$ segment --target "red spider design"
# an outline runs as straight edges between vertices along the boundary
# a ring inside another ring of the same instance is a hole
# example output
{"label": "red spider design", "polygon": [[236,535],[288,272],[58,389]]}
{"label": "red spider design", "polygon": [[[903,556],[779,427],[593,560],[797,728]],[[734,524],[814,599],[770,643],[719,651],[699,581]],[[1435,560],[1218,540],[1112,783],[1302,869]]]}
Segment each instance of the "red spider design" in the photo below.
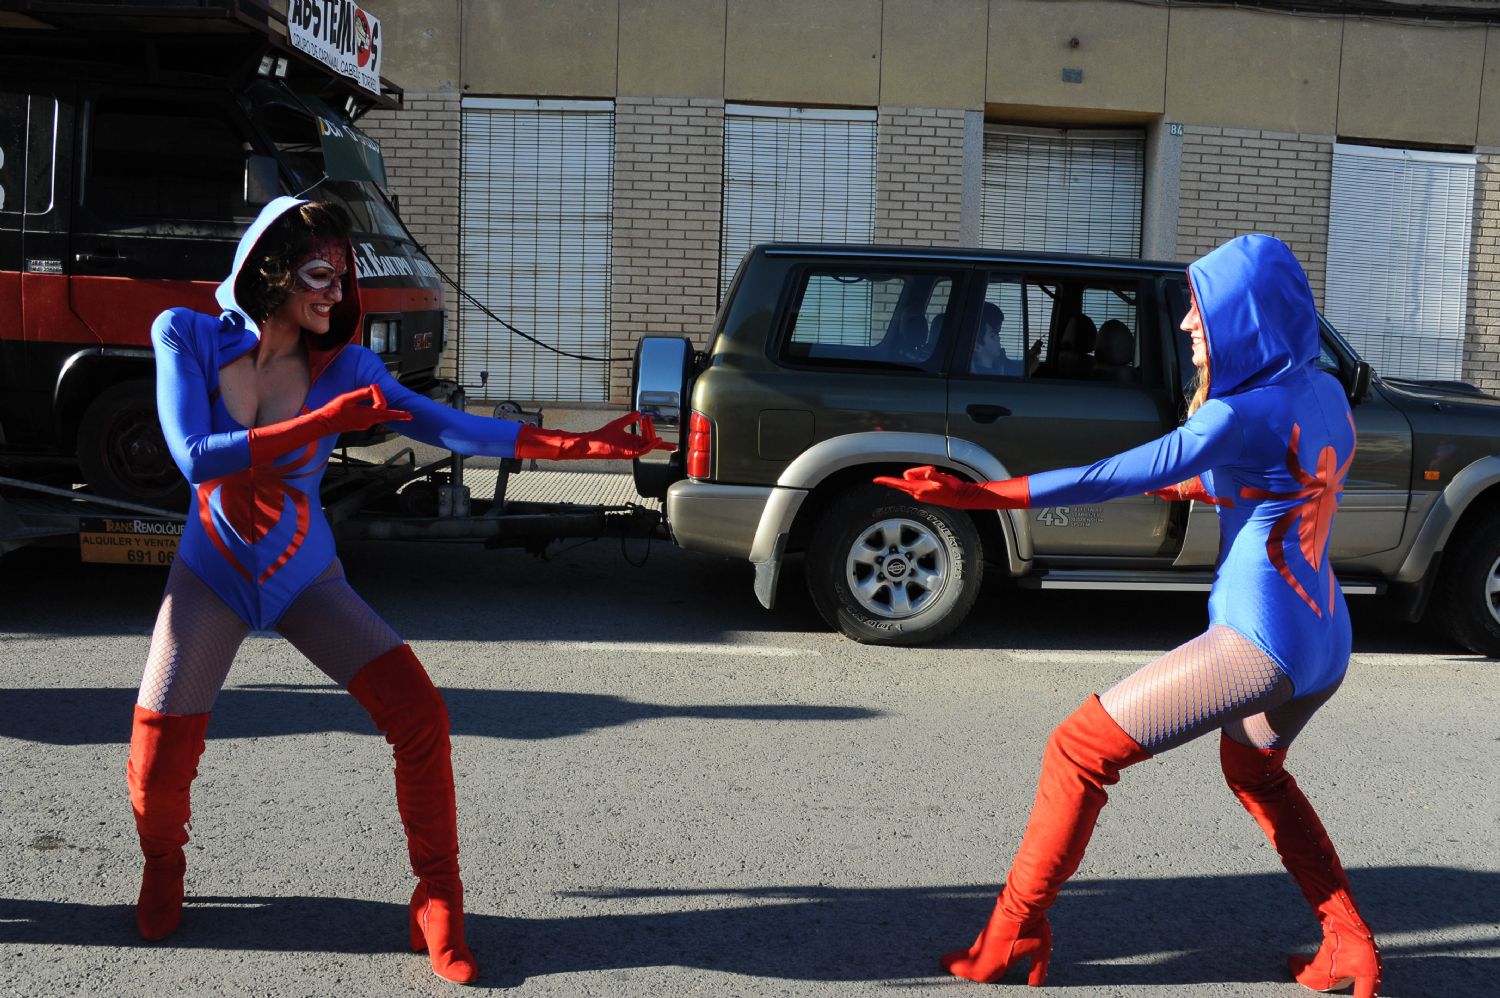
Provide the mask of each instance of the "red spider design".
{"label": "red spider design", "polygon": [[[1348,458],[1338,466],[1336,451],[1332,446],[1324,446],[1319,453],[1315,476],[1303,470],[1299,462],[1300,424],[1293,424],[1287,455],[1287,470],[1303,488],[1293,492],[1275,492],[1242,486],[1241,498],[1285,500],[1303,500],[1277,518],[1269,534],[1266,546],[1269,559],[1284,579],[1321,618],[1323,610],[1308,594],[1292,573],[1285,556],[1284,539],[1295,521],[1298,528],[1298,538],[1303,556],[1315,571],[1319,570],[1325,553],[1332,521],[1354,453],[1352,449]],[[1334,579],[1330,572],[1328,602],[1332,606]],[[1354,429],[1352,416],[1348,416],[1350,427]]]}
{"label": "red spider design", "polygon": [[[198,486],[200,520],[207,534],[221,555],[248,581],[263,584],[292,558],[305,540],[310,522],[310,502],[307,494],[289,486],[286,479],[303,478],[316,474],[322,466],[306,467],[317,455],[318,445],[313,442],[287,463],[255,466],[226,477],[205,482]],[[214,490],[220,490],[221,508],[228,523],[247,544],[254,545],[266,536],[281,520],[285,499],[292,500],[297,519],[295,533],[277,559],[256,580],[232,553],[213,524],[209,500]]]}

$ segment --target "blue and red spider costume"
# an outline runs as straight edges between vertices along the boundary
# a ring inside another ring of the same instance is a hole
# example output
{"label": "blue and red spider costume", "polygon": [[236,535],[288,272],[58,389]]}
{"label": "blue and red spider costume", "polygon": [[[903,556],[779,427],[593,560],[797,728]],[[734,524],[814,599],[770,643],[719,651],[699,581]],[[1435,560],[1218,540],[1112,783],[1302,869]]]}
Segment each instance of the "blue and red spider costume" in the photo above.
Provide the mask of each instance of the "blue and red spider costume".
{"label": "blue and red spider costume", "polygon": [[[159,614],[135,712],[127,777],[145,864],[136,918],[143,937],[157,940],[176,929],[181,920],[189,798],[213,702],[242,640],[251,629],[276,629],[363,705],[394,748],[397,802],[417,883],[409,906],[412,948],[428,950],[434,971],[451,981],[472,982],[478,971],[464,940],[454,791],[446,706],[409,646],[347,586],[319,499],[319,486],[339,433],[385,423],[420,441],[469,454],[547,458],[632,457],[659,446],[650,427],[632,413],[588,434],[564,433],[466,414],[411,392],[393,379],[377,356],[357,343],[362,321],[345,216],[331,207],[282,197],[266,207],[240,240],[231,273],[217,290],[220,316],[170,309],[153,323],[159,414],[166,442],[192,489],[189,516]],[[247,380],[246,366],[274,360],[283,379],[278,390]],[[250,426],[234,418],[224,390],[226,371],[236,371],[239,410],[257,413]],[[281,259],[294,260],[277,298],[265,298],[262,285]],[[306,387],[297,415],[267,421],[267,408],[293,404]],[[266,343],[274,321],[276,343]],[[263,309],[242,303],[263,299]]]}
{"label": "blue and red spider costume", "polygon": [[1288,967],[1299,982],[1322,991],[1354,983],[1357,998],[1372,998],[1381,976],[1379,956],[1327,834],[1283,764],[1288,746],[1316,709],[1334,693],[1346,670],[1352,641],[1348,612],[1327,556],[1329,535],[1356,446],[1352,415],[1341,383],[1315,366],[1319,345],[1317,310],[1304,272],[1289,249],[1273,237],[1252,234],[1231,241],[1188,267],[1194,305],[1182,327],[1202,342],[1204,390],[1183,426],[1161,438],[1093,464],[999,482],[971,483],[928,467],[879,481],[927,502],[969,509],[1012,509],[1092,503],[1143,493],[1215,503],[1222,542],[1209,604],[1210,628],[1085,704],[1054,730],[1046,746],[1038,791],[1025,835],[988,925],[971,948],[945,955],[943,966],[957,976],[997,982],[1016,961],[1030,959],[1032,985],[1045,981],[1052,937],[1045,915],[1065,880],[1076,870],[1111,786],[1122,769],[1212,730],[1221,730],[1221,765],[1231,789],[1260,824],[1318,916],[1325,938],[1314,958],[1291,956]]}

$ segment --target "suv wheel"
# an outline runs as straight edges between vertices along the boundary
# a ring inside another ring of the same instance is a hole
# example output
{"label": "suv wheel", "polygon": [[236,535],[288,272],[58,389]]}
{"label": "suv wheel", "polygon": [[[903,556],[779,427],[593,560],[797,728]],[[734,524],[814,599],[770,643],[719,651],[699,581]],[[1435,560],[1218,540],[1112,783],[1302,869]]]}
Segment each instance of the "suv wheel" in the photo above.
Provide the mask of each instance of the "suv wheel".
{"label": "suv wheel", "polygon": [[853,490],[831,505],[821,518],[807,553],[806,577],[814,604],[827,622],[855,641],[874,644],[913,645],[933,641],[950,633],[967,616],[977,598],[982,572],[982,543],[974,524],[964,512],[919,504],[883,487],[872,485]]}
{"label": "suv wheel", "polygon": [[1455,536],[1447,546],[1449,560],[1445,561],[1438,590],[1434,595],[1433,610],[1442,629],[1455,640],[1475,652],[1493,658],[1500,657],[1500,520],[1491,520],[1460,538]]}

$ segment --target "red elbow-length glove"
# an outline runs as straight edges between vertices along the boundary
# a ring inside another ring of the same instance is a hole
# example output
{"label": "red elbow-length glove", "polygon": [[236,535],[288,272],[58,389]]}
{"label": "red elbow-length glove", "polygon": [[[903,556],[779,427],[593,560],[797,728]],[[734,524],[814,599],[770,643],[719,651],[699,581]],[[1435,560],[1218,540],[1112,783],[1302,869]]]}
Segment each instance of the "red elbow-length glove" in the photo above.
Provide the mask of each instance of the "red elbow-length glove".
{"label": "red elbow-length glove", "polygon": [[989,510],[1026,509],[1032,507],[1028,477],[980,483],[972,483],[938,470],[931,466],[908,468],[900,479],[884,476],[875,478],[874,482],[906,493],[921,502],[961,509]]}
{"label": "red elbow-length glove", "polygon": [[1219,506],[1233,506],[1232,499],[1216,497],[1207,492],[1200,475],[1189,480],[1159,489],[1149,491],[1144,494],[1158,497],[1170,501],[1182,501],[1193,500]]}
{"label": "red elbow-length glove", "polygon": [[[544,429],[528,425],[521,426],[515,443],[515,457],[525,459],[534,458],[556,460],[581,459],[632,459],[658,449],[671,450],[674,445],[657,437],[651,419],[633,411],[613,420],[596,430],[580,433]],[[640,427],[640,434],[630,432],[629,428],[638,423]]]}
{"label": "red elbow-length glove", "polygon": [[318,409],[291,419],[266,426],[252,428],[248,435],[251,465],[262,465],[288,453],[299,450],[328,435],[368,429],[378,424],[412,419],[411,414],[401,410],[390,409],[383,394],[377,386],[371,385],[339,395]]}

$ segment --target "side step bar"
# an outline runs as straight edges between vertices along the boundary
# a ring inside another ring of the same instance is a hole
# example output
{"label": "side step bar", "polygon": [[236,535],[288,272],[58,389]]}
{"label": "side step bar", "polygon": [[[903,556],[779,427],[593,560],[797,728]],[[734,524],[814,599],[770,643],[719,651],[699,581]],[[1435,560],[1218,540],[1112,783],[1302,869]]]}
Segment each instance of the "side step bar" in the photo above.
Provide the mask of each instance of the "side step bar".
{"label": "side step bar", "polygon": [[[1017,580],[1017,585],[1025,588],[1090,590],[1207,592],[1212,586],[1212,575],[1205,573],[1171,572],[1109,572],[1078,570],[1050,570],[1036,575],[1025,576]],[[1386,584],[1382,581],[1350,580],[1339,583],[1345,595],[1379,595],[1385,592]]]}

